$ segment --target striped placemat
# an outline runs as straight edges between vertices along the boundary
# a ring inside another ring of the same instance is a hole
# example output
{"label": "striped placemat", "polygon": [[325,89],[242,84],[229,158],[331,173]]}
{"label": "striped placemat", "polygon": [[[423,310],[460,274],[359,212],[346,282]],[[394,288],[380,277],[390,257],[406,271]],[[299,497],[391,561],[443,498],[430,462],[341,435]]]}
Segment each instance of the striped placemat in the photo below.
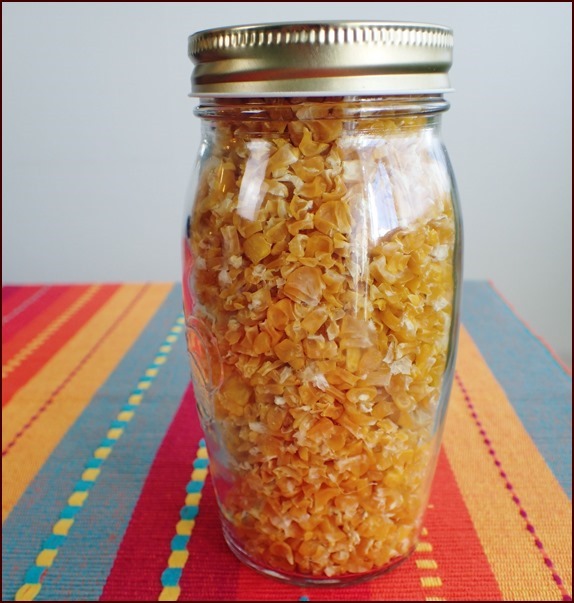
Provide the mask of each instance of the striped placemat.
{"label": "striped placemat", "polygon": [[207,457],[189,379],[179,285],[171,284],[94,284],[67,286],[8,286],[2,288],[3,343],[2,358],[3,600],[216,600],[389,600],[437,601],[444,600],[571,600],[572,565],[571,494],[571,377],[505,303],[490,284],[477,282],[465,284],[462,328],[456,374],[441,453],[421,541],[415,553],[397,569],[371,582],[344,588],[305,588],[284,584],[262,576],[238,562],[225,545],[219,524]]}

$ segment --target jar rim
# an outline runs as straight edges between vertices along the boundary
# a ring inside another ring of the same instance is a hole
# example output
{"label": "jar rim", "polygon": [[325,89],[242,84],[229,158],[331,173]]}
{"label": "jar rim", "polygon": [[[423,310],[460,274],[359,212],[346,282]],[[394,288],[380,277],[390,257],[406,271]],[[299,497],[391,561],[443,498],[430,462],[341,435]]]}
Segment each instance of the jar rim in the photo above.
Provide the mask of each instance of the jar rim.
{"label": "jar rim", "polygon": [[188,38],[188,56],[194,64],[191,96],[237,97],[320,96],[442,93],[451,91],[448,73],[452,63],[453,35],[451,28],[439,25],[385,21],[319,21],[274,23],[236,26],[199,31]]}

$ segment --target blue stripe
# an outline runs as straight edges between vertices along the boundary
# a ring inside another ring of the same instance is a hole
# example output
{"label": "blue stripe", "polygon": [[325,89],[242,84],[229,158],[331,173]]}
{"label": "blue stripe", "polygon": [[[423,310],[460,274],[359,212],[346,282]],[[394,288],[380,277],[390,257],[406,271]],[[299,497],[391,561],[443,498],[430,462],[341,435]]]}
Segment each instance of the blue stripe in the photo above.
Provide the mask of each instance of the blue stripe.
{"label": "blue stripe", "polygon": [[182,568],[168,568],[164,570],[161,576],[161,582],[163,587],[171,587],[178,586],[182,573]]}
{"label": "blue stripe", "polygon": [[115,429],[122,429],[126,427],[129,421],[125,421],[115,420],[110,423],[110,428]]}
{"label": "blue stripe", "polygon": [[203,481],[197,481],[193,480],[188,483],[186,487],[186,492],[189,493],[197,493],[201,491],[204,483]]}
{"label": "blue stripe", "polygon": [[[43,597],[57,597],[62,591],[61,585],[75,581],[89,569],[89,580],[82,580],[82,596],[89,600],[99,598],[111,570],[120,545],[158,449],[178,408],[189,379],[187,356],[185,350],[185,336],[181,336],[173,346],[171,354],[154,379],[153,386],[144,393],[142,401],[121,438],[114,444],[114,452],[106,461],[82,513],[76,519],[76,523],[58,557],[58,561],[47,575],[42,593]],[[171,297],[171,311],[167,315],[158,339],[147,347],[147,357],[140,367],[140,377],[148,367],[181,309],[181,293],[177,289]],[[86,551],[86,542],[91,544]]]}
{"label": "blue stripe", "polygon": [[196,458],[193,463],[193,467],[196,469],[203,469],[207,468],[209,464],[209,461],[206,457],[205,459],[201,458]]}
{"label": "blue stripe", "polygon": [[181,508],[180,515],[181,519],[186,520],[190,520],[196,518],[198,514],[198,507],[195,505],[188,505]]}
{"label": "blue stripe", "polygon": [[40,582],[42,574],[43,574],[46,568],[45,567],[31,566],[26,572],[24,580],[27,583],[32,584],[36,584]]}
{"label": "blue stripe", "polygon": [[[83,596],[88,599],[98,599],[102,590],[153,458],[179,403],[188,381],[188,369],[185,352],[185,336],[176,343],[169,360],[158,374],[156,386],[146,391],[142,402],[121,439],[113,446],[122,453],[109,456],[97,482],[76,521],[46,578],[42,592],[42,599],[60,598],[62,591],[56,587],[58,582],[77,583],[81,579]],[[181,310],[181,288],[175,287],[131,348],[51,455],[3,525],[2,554],[3,600],[13,600],[16,590],[23,584],[25,570],[31,565],[42,546],[42,541],[51,531],[89,460],[112,421],[123,407],[134,386],[148,367]],[[64,541],[64,537],[48,536],[55,549]],[[124,459],[124,466],[118,468],[117,459]],[[125,459],[131,459],[131,466],[125,466]],[[86,568],[90,568],[90,577],[86,580]]]}
{"label": "blue stripe", "polygon": [[[41,548],[53,550],[58,549],[62,545],[66,538],[65,536],[52,534],[46,538],[42,544]],[[35,551],[38,552],[40,551]]]}
{"label": "blue stripe", "polygon": [[94,482],[92,481],[79,480],[75,485],[74,487],[74,491],[77,492],[86,492],[90,490],[94,485]]}
{"label": "blue stripe", "polygon": [[177,535],[172,538],[171,545],[171,551],[181,551],[186,550],[187,544],[189,540],[189,536],[185,535]]}
{"label": "blue stripe", "polygon": [[572,493],[572,442],[571,435],[572,413],[572,380],[559,365],[546,348],[526,327],[516,316],[490,285],[484,282],[465,282],[463,291],[462,320],[492,372],[505,391],[516,412],[552,471],[571,500]]}
{"label": "blue stripe", "polygon": [[108,438],[105,438],[100,442],[99,447],[106,448],[111,448],[115,446],[117,440]]}
{"label": "blue stripe", "polygon": [[80,511],[82,507],[74,506],[67,506],[62,512],[60,516],[63,519],[70,519],[74,518],[76,514]]}
{"label": "blue stripe", "polygon": [[93,458],[93,457],[86,463],[85,467],[88,468],[95,469],[100,468],[104,461],[103,459],[97,458]]}

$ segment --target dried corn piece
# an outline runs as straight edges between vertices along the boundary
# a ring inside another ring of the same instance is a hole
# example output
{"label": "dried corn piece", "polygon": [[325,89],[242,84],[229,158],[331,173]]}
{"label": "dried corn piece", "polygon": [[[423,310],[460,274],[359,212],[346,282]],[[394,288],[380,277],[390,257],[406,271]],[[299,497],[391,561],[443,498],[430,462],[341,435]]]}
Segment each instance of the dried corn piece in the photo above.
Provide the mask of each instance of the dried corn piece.
{"label": "dried corn piece", "polygon": [[423,118],[350,119],[352,106],[294,100],[292,105],[269,108],[269,122],[227,119],[213,122],[212,157],[205,161],[191,218],[187,248],[193,260],[189,285],[195,319],[206,322],[222,359],[224,383],[214,385],[212,414],[204,424],[226,532],[256,563],[278,571],[321,579],[367,573],[380,569],[407,554],[414,547],[427,494],[428,476],[435,448],[435,418],[448,355],[454,293],[453,270],[455,223],[448,177]]}

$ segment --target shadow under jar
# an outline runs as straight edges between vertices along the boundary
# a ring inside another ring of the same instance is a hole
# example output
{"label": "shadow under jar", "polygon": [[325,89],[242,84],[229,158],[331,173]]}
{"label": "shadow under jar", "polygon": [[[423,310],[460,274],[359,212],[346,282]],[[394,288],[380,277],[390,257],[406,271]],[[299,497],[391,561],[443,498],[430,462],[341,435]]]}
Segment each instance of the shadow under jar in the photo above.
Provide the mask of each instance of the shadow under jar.
{"label": "shadow under jar", "polygon": [[374,576],[406,558],[416,545],[434,473],[453,374],[457,335],[461,255],[460,219],[453,177],[439,131],[452,49],[451,31],[438,26],[373,22],[260,25],[199,32],[190,38],[190,55],[194,61],[193,94],[201,97],[202,140],[192,193],[187,204],[184,241],[183,297],[192,380],[210,457],[210,468],[227,544],[241,560],[263,573],[301,584],[345,584]]}

